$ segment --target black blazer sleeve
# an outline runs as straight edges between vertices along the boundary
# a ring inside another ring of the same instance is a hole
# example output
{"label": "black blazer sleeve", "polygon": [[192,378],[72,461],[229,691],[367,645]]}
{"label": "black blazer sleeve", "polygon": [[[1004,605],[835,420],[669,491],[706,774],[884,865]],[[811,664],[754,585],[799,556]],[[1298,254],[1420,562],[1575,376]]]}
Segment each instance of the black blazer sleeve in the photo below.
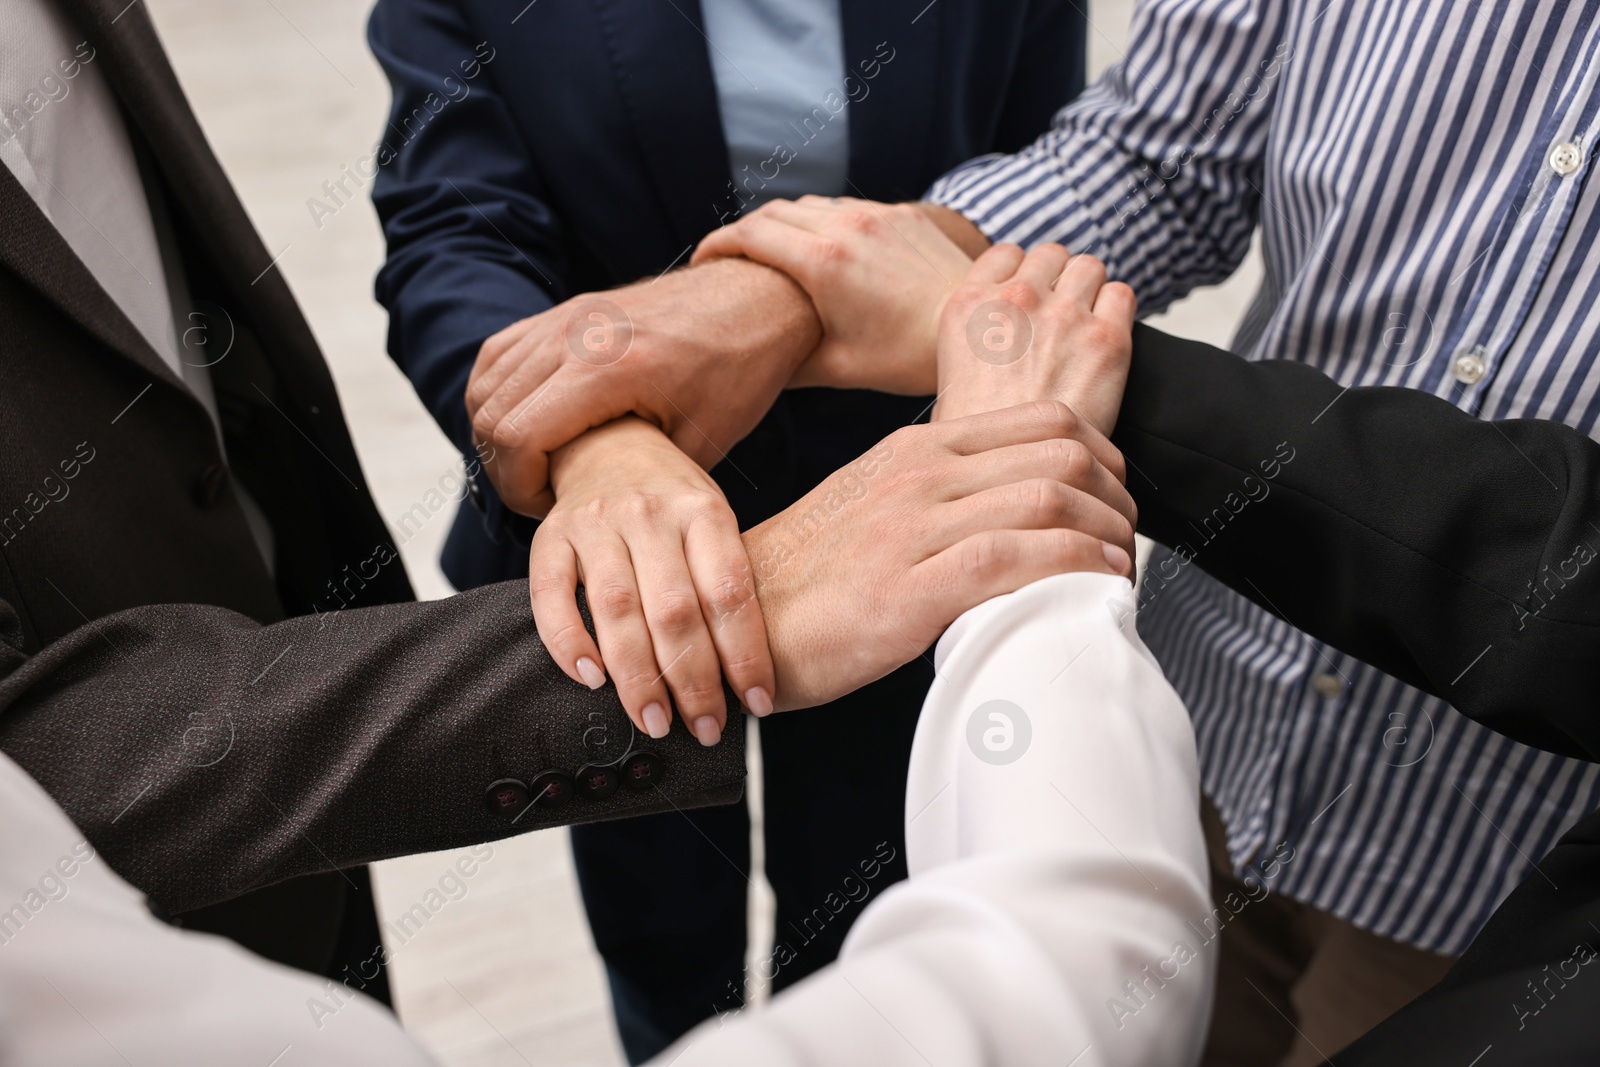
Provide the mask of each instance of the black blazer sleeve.
{"label": "black blazer sleeve", "polygon": [[[1600,760],[1600,716],[1594,715],[1600,668],[1600,445],[1564,425],[1540,420],[1482,421],[1429,394],[1399,388],[1343,388],[1308,365],[1251,361],[1139,326],[1125,403],[1114,438],[1128,459],[1128,483],[1140,509],[1139,529],[1257,603],[1328,643],[1450,703],[1464,714],[1519,741],[1568,756]],[[1147,572],[1142,601],[1159,596],[1161,582],[1186,562]]]}
{"label": "black blazer sleeve", "polygon": [[[745,770],[742,715],[732,702],[722,743],[703,749],[680,725],[659,742],[633,731],[610,684],[594,692],[561,674],[537,638],[523,582],[510,582],[438,601],[331,612],[265,626],[223,609],[183,604],[136,608],[99,619],[26,656],[11,606],[0,605],[0,747],[42,784],[118,872],[172,913],[191,909],[299,874],[493,839],[544,827],[728,802],[740,798]],[[573,775],[588,764],[642,777],[594,800],[570,789],[564,803],[517,804],[507,813],[492,812],[485,798],[490,783],[509,778],[529,784],[545,770]]]}

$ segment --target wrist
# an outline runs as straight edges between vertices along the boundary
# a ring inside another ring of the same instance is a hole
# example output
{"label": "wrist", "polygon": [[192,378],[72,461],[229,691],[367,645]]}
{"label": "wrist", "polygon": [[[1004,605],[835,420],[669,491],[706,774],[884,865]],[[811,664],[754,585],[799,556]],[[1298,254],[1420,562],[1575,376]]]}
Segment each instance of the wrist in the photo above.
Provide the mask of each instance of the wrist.
{"label": "wrist", "polygon": [[653,424],[635,415],[627,415],[592,429],[552,453],[550,459],[550,486],[557,496],[571,492],[574,487],[608,475],[614,478],[619,463],[635,462],[643,455],[650,455],[662,448],[678,451],[663,432]]}
{"label": "wrist", "polygon": [[988,249],[993,242],[968,218],[951,208],[929,201],[920,201],[916,204],[938,228],[970,257],[975,258]]}

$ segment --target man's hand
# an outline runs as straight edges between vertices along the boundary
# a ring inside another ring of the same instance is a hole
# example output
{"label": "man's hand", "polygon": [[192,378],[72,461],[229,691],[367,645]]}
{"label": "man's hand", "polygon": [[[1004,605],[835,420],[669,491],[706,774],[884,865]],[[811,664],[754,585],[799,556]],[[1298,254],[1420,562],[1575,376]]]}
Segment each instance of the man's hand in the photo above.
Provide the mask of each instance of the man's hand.
{"label": "man's hand", "polygon": [[1105,440],[1114,428],[1129,371],[1136,300],[1133,291],[1123,283],[1107,283],[1104,264],[1090,255],[1072,256],[1058,244],[1044,244],[1025,254],[1015,245],[996,245],[977,259],[965,281],[948,302],[942,319],[938,357],[941,392],[933,418],[956,418],[1032,400],[1059,400],[1100,433],[1095,444],[1101,461],[1121,474],[1121,459]]}
{"label": "man's hand", "polygon": [[[664,737],[670,726],[668,690],[690,732],[705,746],[717,743],[726,724],[723,672],[749,708],[761,714],[772,710],[774,673],[759,605],[753,602],[750,566],[734,515],[713,480],[654,427],[632,416],[595,428],[551,457],[552,483],[559,499],[535,534],[530,556],[530,587],[536,627],[552,657],[572,678],[597,689],[609,671],[625,710],[636,726],[652,737]],[[597,636],[592,640],[576,607],[575,589],[584,585]]]}
{"label": "man's hand", "polygon": [[1042,401],[1003,411],[897,430],[861,459],[832,475],[802,500],[743,536],[777,674],[778,709],[818,706],[883,676],[926,650],[959,615],[985,600],[1062,571],[1085,570],[1132,576],[1133,504],[1120,481],[1075,439],[1083,428],[1063,404]]}
{"label": "man's hand", "polygon": [[774,201],[707,236],[696,249],[692,263],[707,263],[724,256],[743,256],[781,270],[794,279],[810,297],[822,321],[823,337],[814,354],[802,364],[790,384],[872,389],[906,395],[925,395],[935,392],[935,352],[940,311],[954,286],[964,277],[971,260],[917,204],[889,205],[858,199],[805,196],[796,201]]}
{"label": "man's hand", "polygon": [[476,440],[492,458],[485,468],[507,506],[521,514],[544,515],[554,501],[548,486],[548,454],[590,429],[632,412],[653,423],[702,467],[711,468],[758,423],[820,336],[817,320],[803,292],[782,273],[745,260],[726,260],[671,273],[613,291],[581,295],[496,333],[483,344],[467,386],[466,403]]}

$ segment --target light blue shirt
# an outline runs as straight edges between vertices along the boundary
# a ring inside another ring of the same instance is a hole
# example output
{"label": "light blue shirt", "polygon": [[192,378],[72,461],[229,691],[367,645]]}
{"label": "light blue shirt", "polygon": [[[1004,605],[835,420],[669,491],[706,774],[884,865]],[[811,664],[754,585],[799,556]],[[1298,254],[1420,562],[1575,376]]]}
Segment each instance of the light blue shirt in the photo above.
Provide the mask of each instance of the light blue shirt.
{"label": "light blue shirt", "polygon": [[839,195],[846,193],[849,156],[848,111],[839,0],[702,0],[702,11],[734,185],[728,200],[729,210],[750,209],[775,198],[793,198],[804,194]]}

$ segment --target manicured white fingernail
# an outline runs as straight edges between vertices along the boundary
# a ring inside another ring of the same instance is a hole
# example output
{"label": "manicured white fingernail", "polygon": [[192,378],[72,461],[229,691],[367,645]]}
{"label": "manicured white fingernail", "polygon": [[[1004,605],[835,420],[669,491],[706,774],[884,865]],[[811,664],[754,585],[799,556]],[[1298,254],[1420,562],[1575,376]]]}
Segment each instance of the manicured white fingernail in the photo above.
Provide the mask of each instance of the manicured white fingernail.
{"label": "manicured white fingernail", "polygon": [[712,716],[704,716],[695,720],[693,724],[693,731],[696,737],[703,746],[710,747],[716,745],[721,737],[721,728]]}
{"label": "manicured white fingernail", "polygon": [[1103,554],[1109,565],[1119,574],[1126,575],[1131,572],[1132,564],[1127,552],[1118,546],[1108,543],[1103,543]]}
{"label": "manicured white fingernail", "polygon": [[603,671],[593,660],[585,656],[578,659],[576,663],[576,668],[584,683],[589,686],[592,690],[601,688],[605,683],[606,679]]}
{"label": "manicured white fingernail", "polygon": [[652,702],[643,709],[642,716],[646,732],[653,738],[658,739],[665,737],[670,729],[670,718],[664,707],[658,702]]}
{"label": "manicured white fingernail", "polygon": [[744,699],[746,707],[754,714],[758,716],[764,716],[770,714],[773,709],[772,698],[763,687],[755,686],[746,691]]}

